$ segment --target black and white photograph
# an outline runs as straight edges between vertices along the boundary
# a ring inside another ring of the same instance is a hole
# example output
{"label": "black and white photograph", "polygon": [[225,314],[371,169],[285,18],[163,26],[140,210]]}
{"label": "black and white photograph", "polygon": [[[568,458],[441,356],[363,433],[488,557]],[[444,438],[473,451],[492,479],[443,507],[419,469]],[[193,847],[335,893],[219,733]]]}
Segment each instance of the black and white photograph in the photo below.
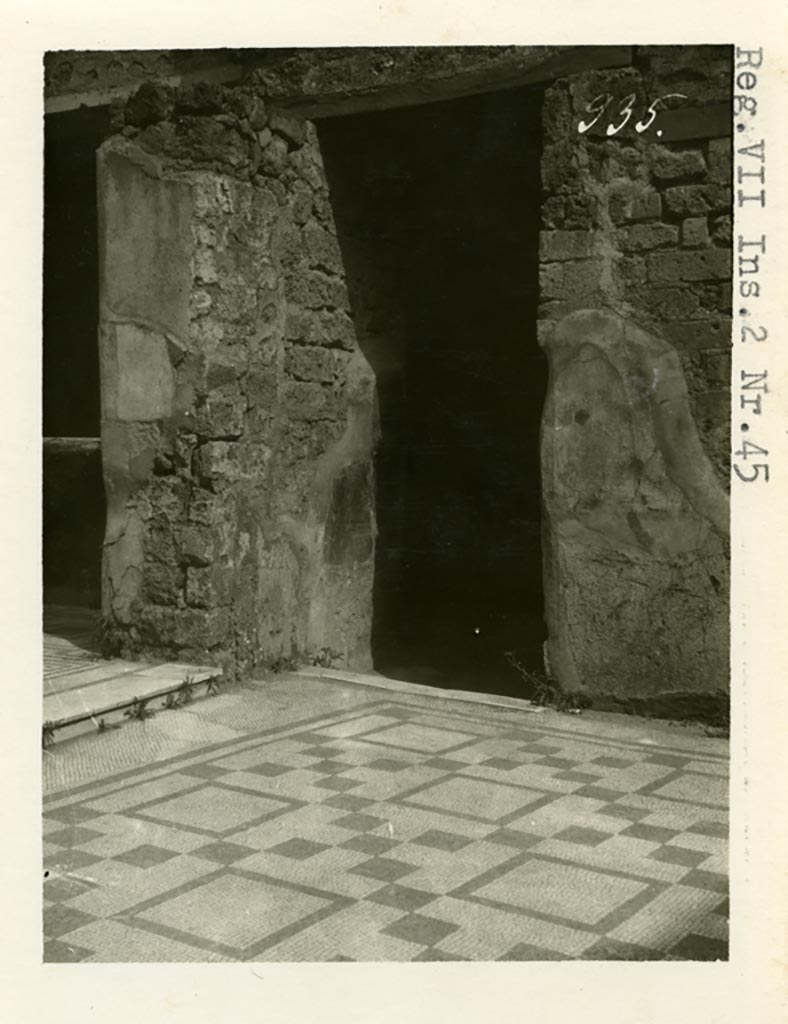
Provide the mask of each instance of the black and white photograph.
{"label": "black and white photograph", "polygon": [[[734,80],[744,60],[733,45],[443,46],[48,51],[44,57],[43,292],[43,933],[45,962],[458,961],[725,961],[728,956],[728,768],[730,605],[731,344],[734,297]],[[760,460],[751,446],[739,476]]]}

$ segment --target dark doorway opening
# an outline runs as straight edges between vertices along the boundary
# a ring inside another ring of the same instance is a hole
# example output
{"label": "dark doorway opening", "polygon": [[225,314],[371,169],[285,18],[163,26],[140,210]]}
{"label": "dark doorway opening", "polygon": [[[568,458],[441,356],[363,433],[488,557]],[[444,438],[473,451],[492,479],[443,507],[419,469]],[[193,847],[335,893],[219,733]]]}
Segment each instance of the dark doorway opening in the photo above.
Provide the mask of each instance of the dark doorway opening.
{"label": "dark doorway opening", "polygon": [[543,616],[539,431],[547,377],[546,361],[536,341],[540,200],[541,94],[530,90],[512,90],[428,105],[324,120],[318,127],[359,341],[377,376],[381,435],[376,455],[377,546],[373,617],[374,668],[391,676],[448,687],[528,696],[529,686],[505,657],[510,650],[532,671],[542,670]]}
{"label": "dark doorway opening", "polygon": [[43,389],[43,576],[45,604],[100,606],[101,549],[105,523],[105,504],[100,453],[100,391],[98,329],[98,226],[96,180],[96,150],[109,133],[109,108],[96,107],[45,116],[44,159]]}

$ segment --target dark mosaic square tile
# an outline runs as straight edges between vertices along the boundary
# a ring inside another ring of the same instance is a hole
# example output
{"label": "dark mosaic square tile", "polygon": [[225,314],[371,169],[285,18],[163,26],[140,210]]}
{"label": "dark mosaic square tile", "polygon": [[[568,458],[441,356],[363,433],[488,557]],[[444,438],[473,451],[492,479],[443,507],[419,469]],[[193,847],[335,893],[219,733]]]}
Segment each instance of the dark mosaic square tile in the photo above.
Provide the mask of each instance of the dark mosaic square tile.
{"label": "dark mosaic square tile", "polygon": [[382,882],[395,882],[400,878],[417,870],[417,866],[412,865],[392,858],[376,857],[361,863],[350,869],[348,873],[378,880]]}
{"label": "dark mosaic square tile", "polygon": [[504,828],[496,831],[484,837],[484,841],[507,847],[524,850],[530,848],[544,839],[543,836],[536,835],[511,829]]}
{"label": "dark mosaic square tile", "polygon": [[366,764],[365,767],[380,771],[397,772],[407,768],[410,766],[408,762],[387,758],[379,758]]}
{"label": "dark mosaic square tile", "polygon": [[434,918],[414,913],[395,922],[381,930],[383,934],[425,946],[433,946],[450,934],[458,930],[459,926]]}
{"label": "dark mosaic square tile", "polygon": [[324,759],[308,765],[308,770],[324,774],[332,774],[344,772],[355,766],[350,763],[338,761],[330,759]]}
{"label": "dark mosaic square tile", "polygon": [[181,769],[180,774],[211,780],[222,776],[228,774],[230,770],[217,765],[207,764],[199,764],[187,768]]}
{"label": "dark mosaic square tile", "polygon": [[341,847],[371,855],[379,855],[387,852],[396,846],[402,845],[399,841],[387,838],[383,836],[368,834],[357,835],[341,844]]}
{"label": "dark mosaic square tile", "polygon": [[322,779],[314,782],[314,786],[319,788],[331,790],[337,792],[344,792],[362,785],[364,781],[347,778],[331,777],[326,779]]}
{"label": "dark mosaic square tile", "polygon": [[96,863],[103,858],[77,849],[66,848],[45,858],[44,863],[45,868],[58,870],[65,873],[81,869]]}
{"label": "dark mosaic square tile", "polygon": [[414,844],[449,852],[455,852],[470,844],[473,840],[461,835],[436,829],[432,829],[409,841]]}
{"label": "dark mosaic square tile", "polygon": [[[609,803],[613,803],[617,800],[627,795],[625,791],[619,791],[596,785],[586,785],[574,791],[573,795],[585,797],[592,799],[603,800]],[[651,812],[644,811],[644,815]]]}
{"label": "dark mosaic square tile", "polygon": [[612,803],[598,809],[595,813],[636,822],[649,815],[651,810],[616,803]]}
{"label": "dark mosaic square tile", "polygon": [[79,846],[83,845],[95,839],[102,838],[103,833],[94,829],[78,826],[70,826],[48,834],[44,837],[46,842],[68,847]]}
{"label": "dark mosaic square tile", "polygon": [[438,895],[424,891],[394,884],[385,887],[366,897],[367,901],[408,912],[417,910],[436,899]]}
{"label": "dark mosaic square tile", "polygon": [[592,759],[591,763],[598,764],[601,766],[611,768],[626,768],[631,766],[636,763],[636,759],[628,759],[612,756],[604,755]]}
{"label": "dark mosaic square tile", "polygon": [[341,962],[358,962],[353,958],[342,955],[337,955],[331,958],[326,962],[332,962],[336,963]]}
{"label": "dark mosaic square tile", "polygon": [[93,915],[85,913],[66,904],[60,903],[49,906],[44,915],[44,939],[58,938],[90,923],[96,919]]}
{"label": "dark mosaic square tile", "polygon": [[592,784],[599,780],[599,776],[592,773],[570,770],[556,772],[553,777],[558,780]]}
{"label": "dark mosaic square tile", "polygon": [[351,794],[344,794],[329,798],[323,801],[324,805],[348,811],[359,811],[372,805],[377,802],[372,799],[355,796]]}
{"label": "dark mosaic square tile", "polygon": [[715,891],[727,896],[729,889],[729,881],[727,876],[716,872],[706,871],[699,869],[693,869],[686,875],[681,878],[681,885],[689,885],[707,891]]}
{"label": "dark mosaic square tile", "polygon": [[681,939],[669,952],[671,956],[678,959],[694,961],[705,961],[728,960],[728,946],[727,942],[699,935],[689,934]]}
{"label": "dark mosaic square tile", "polygon": [[522,763],[503,758],[491,757],[480,763],[482,766],[502,771],[511,771],[521,766]]}
{"label": "dark mosaic square tile", "polygon": [[611,837],[609,833],[593,829],[577,826],[571,826],[555,834],[552,838],[575,844],[594,847],[599,845]]}
{"label": "dark mosaic square tile", "polygon": [[678,835],[678,831],[666,828],[640,823],[634,823],[623,830],[620,834],[626,836],[630,836],[639,839],[651,841],[658,843],[664,843]]}
{"label": "dark mosaic square tile", "polygon": [[287,773],[293,770],[292,768],[273,763],[264,762],[258,765],[244,769],[244,771],[269,778],[274,778]]}
{"label": "dark mosaic square tile", "polygon": [[76,897],[95,887],[94,883],[71,877],[52,877],[44,881],[43,888],[44,899],[53,902],[59,902]]}
{"label": "dark mosaic square tile", "polygon": [[605,960],[616,961],[663,961],[666,955],[661,951],[637,944],[623,942],[607,937],[602,937],[582,953],[581,959],[601,961]]}
{"label": "dark mosaic square tile", "polygon": [[54,810],[45,812],[45,818],[71,825],[82,823],[101,816],[103,812],[93,810],[82,805],[70,805]]}
{"label": "dark mosaic square tile", "polygon": [[656,860],[661,862],[673,864],[690,868],[695,868],[701,863],[709,857],[709,853],[684,848],[677,846],[672,846],[664,845],[647,856],[651,859]]}
{"label": "dark mosaic square tile", "polygon": [[523,752],[531,754],[535,754],[550,755],[559,754],[563,748],[559,746],[555,746],[539,742],[527,742],[522,748]]}
{"label": "dark mosaic square tile", "polygon": [[44,942],[43,959],[44,963],[72,963],[81,962],[91,955],[94,951],[56,939]]}
{"label": "dark mosaic square tile", "polygon": [[562,954],[556,951],[544,948],[539,946],[526,943],[519,943],[502,956],[498,958],[501,961],[557,961],[569,959]]}
{"label": "dark mosaic square tile", "polygon": [[376,816],[360,813],[354,813],[334,820],[331,824],[346,829],[363,832],[372,830],[385,824],[384,820]]}
{"label": "dark mosaic square tile", "polygon": [[685,767],[693,758],[677,755],[655,753],[644,759],[648,763],[677,768]]}
{"label": "dark mosaic square tile", "polygon": [[439,757],[433,757],[424,762],[425,766],[441,770],[450,771],[460,771],[469,767],[466,763],[454,759]]}
{"label": "dark mosaic square tile", "polygon": [[685,830],[688,833],[713,837],[727,840],[729,833],[728,825],[720,822],[707,820],[698,822]]}
{"label": "dark mosaic square tile", "polygon": [[303,733],[294,734],[289,737],[289,739],[305,743],[312,746],[317,745],[330,744],[336,741],[336,737],[316,732],[308,731]]}
{"label": "dark mosaic square tile", "polygon": [[196,856],[223,865],[229,865],[243,858],[254,854],[256,850],[236,843],[220,841],[211,843],[190,851],[190,856]]}
{"label": "dark mosaic square tile", "polygon": [[713,908],[712,913],[719,916],[728,917],[729,915],[729,900],[727,897],[723,901]]}
{"label": "dark mosaic square tile", "polygon": [[179,855],[173,851],[150,844],[143,844],[116,856],[110,859],[145,869],[157,866]]}
{"label": "dark mosaic square tile", "polygon": [[305,860],[325,850],[330,848],[328,845],[304,839],[299,837],[295,837],[272,847],[268,848],[267,852],[274,853],[281,856],[296,860]]}
{"label": "dark mosaic square tile", "polygon": [[579,762],[564,758],[553,756],[547,756],[541,758],[536,761],[537,764],[564,769],[573,769]]}

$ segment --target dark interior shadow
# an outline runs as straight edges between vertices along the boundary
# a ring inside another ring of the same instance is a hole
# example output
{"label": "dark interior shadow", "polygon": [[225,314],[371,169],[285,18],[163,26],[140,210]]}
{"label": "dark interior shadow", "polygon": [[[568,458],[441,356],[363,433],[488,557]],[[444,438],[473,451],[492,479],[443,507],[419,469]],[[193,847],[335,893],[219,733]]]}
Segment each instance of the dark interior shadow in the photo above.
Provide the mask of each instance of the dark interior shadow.
{"label": "dark interior shadow", "polygon": [[375,459],[377,534],[372,645],[375,668],[389,675],[448,687],[528,695],[528,687],[504,656],[513,649],[529,669],[541,670],[544,633],[540,531],[541,505],[539,430],[547,376],[546,360],[536,341],[540,183],[541,96],[537,91],[517,90],[416,107],[324,120],[318,127],[358,340],[376,375],[381,437]]}

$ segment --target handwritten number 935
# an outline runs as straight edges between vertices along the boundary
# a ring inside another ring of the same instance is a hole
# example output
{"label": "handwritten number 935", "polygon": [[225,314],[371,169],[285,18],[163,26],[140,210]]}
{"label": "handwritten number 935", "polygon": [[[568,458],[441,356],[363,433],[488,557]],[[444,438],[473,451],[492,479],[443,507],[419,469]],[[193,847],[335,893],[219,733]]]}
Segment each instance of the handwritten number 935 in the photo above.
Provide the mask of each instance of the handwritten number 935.
{"label": "handwritten number 935", "polygon": [[[590,130],[604,114],[613,99],[612,94],[601,94],[589,102],[585,109],[586,113],[595,115],[590,121],[581,120],[578,125],[578,133],[582,134]],[[637,98],[636,94],[629,94],[620,103],[620,108],[615,116],[621,119],[616,124],[612,121],[607,125],[606,132],[607,137],[613,137],[626,126],[634,112],[634,105]],[[668,99],[675,98],[687,99],[686,95],[675,93],[656,98],[647,108],[644,118],[634,125],[636,132],[641,133],[647,130],[653,123],[657,116],[657,106]]]}

